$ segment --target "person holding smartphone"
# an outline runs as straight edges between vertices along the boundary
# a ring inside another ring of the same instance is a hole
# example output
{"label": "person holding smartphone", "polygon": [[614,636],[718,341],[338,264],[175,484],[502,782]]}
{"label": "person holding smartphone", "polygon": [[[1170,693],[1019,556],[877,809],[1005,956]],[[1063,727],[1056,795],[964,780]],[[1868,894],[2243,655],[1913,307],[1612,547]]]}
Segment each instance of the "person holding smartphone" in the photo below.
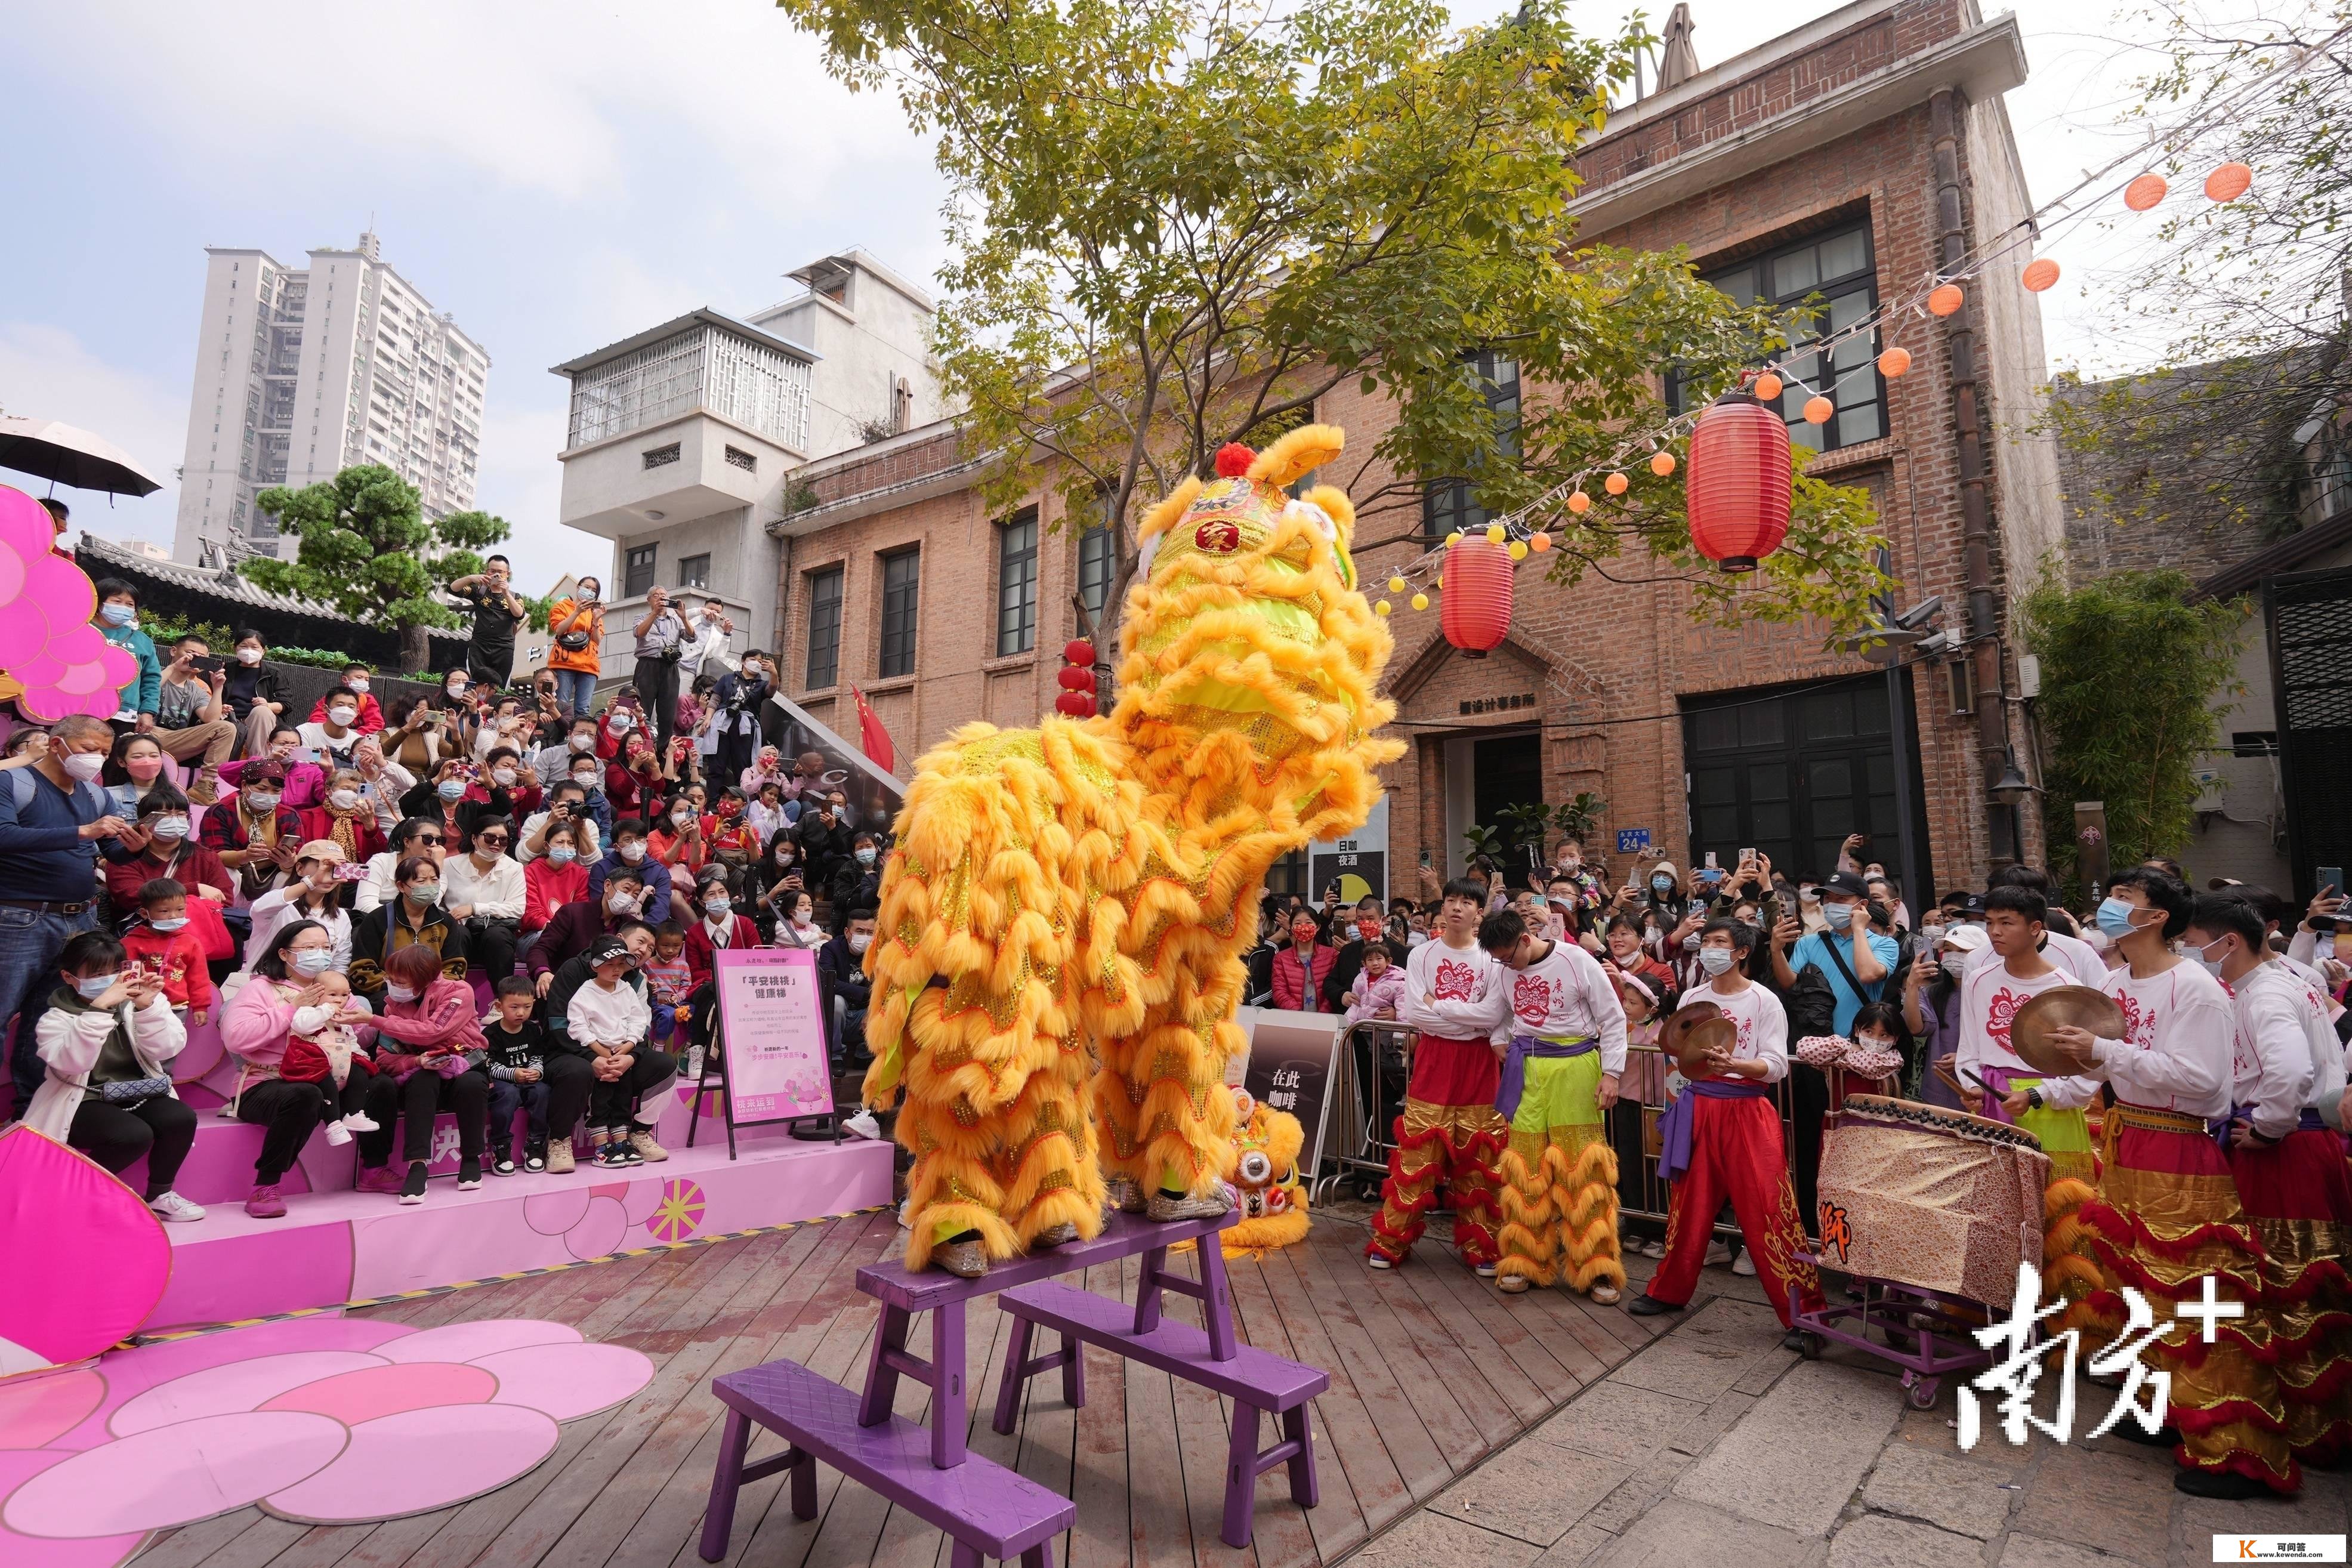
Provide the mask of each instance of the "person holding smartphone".
{"label": "person holding smartphone", "polygon": [[600,580],[592,575],[579,578],[572,594],[559,599],[550,607],[549,626],[552,640],[546,666],[553,677],[555,701],[565,717],[576,719],[588,714],[600,672],[604,627]]}

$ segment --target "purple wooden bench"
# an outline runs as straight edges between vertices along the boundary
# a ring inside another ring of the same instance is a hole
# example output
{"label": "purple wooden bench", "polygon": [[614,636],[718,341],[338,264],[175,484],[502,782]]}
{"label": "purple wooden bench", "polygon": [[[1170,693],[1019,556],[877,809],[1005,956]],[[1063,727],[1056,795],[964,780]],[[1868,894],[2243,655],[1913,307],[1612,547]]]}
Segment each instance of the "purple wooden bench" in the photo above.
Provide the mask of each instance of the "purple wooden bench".
{"label": "purple wooden bench", "polygon": [[[698,1552],[705,1562],[719,1562],[726,1554],[740,1486],[788,1469],[794,1517],[813,1520],[817,1510],[815,1463],[820,1459],[947,1533],[952,1542],[950,1568],[979,1568],[981,1557],[1020,1558],[1024,1568],[1053,1568],[1052,1538],[1075,1525],[1075,1502],[983,1458],[971,1458],[956,1468],[938,1469],[931,1461],[929,1436],[921,1426],[891,1414],[873,1425],[861,1423],[858,1394],[794,1362],[781,1360],[714,1379],[713,1390],[729,1409]],[[783,1453],[747,1464],[746,1454],[753,1424],[776,1431],[791,1444]]]}
{"label": "purple wooden bench", "polygon": [[[1123,1214],[1114,1216],[1098,1237],[992,1266],[981,1279],[964,1279],[935,1269],[914,1273],[897,1261],[863,1267],[856,1275],[859,1290],[882,1301],[884,1309],[857,1415],[860,1425],[877,1426],[889,1417],[900,1375],[911,1376],[934,1390],[929,1438],[931,1463],[943,1469],[965,1464],[969,1409],[966,1387],[966,1307],[971,1300],[1141,1253],[1145,1258],[1135,1308],[1118,1308],[1141,1334],[1159,1325],[1163,1289],[1202,1299],[1216,1358],[1229,1361],[1235,1347],[1222,1247],[1207,1238],[1239,1220],[1235,1211],[1211,1219],[1159,1223]],[[1188,1239],[1200,1244],[1202,1279],[1198,1282],[1166,1268],[1167,1247]],[[913,1314],[933,1311],[931,1359],[926,1361],[906,1350]],[[1076,1373],[1068,1373],[1064,1387],[1083,1389]]]}
{"label": "purple wooden bench", "polygon": [[[1083,1343],[1091,1342],[1233,1399],[1222,1538],[1228,1546],[1244,1548],[1252,1540],[1256,1478],[1277,1465],[1287,1464],[1291,1496],[1302,1508],[1313,1509],[1319,1500],[1308,1402],[1329,1387],[1328,1373],[1245,1345],[1218,1351],[1212,1332],[1157,1317],[1148,1327],[1138,1322],[1140,1313],[1118,1300],[1067,1286],[1046,1281],[1002,1291],[999,1306],[1014,1319],[994,1415],[994,1430],[1012,1434],[1024,1386],[1036,1373],[1060,1367],[1064,1397],[1073,1406],[1084,1405]],[[1062,1349],[1033,1359],[1028,1352],[1037,1328],[1050,1328],[1060,1333]],[[1257,1447],[1261,1415],[1280,1415],[1283,1438],[1263,1452]]]}

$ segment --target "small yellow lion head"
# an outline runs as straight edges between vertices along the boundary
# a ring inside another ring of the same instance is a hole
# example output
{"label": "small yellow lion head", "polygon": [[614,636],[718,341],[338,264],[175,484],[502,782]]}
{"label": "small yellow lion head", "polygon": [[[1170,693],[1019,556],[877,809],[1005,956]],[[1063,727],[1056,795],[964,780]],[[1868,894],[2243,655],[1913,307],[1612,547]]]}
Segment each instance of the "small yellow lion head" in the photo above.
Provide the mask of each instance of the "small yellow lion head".
{"label": "small yellow lion head", "polygon": [[1306,750],[1349,743],[1384,722],[1392,710],[1375,692],[1392,642],[1360,593],[1349,548],[1356,514],[1343,490],[1322,484],[1294,499],[1286,488],[1339,455],[1344,438],[1335,427],[1310,425],[1287,433],[1261,454],[1234,444],[1218,453],[1215,479],[1191,479],[1147,515],[1141,529],[1142,558],[1123,616],[1122,702],[1134,701],[1153,718],[1209,731],[1242,732],[1260,757],[1274,762]]}
{"label": "small yellow lion head", "polygon": [[1297,1163],[1304,1147],[1304,1131],[1297,1117],[1259,1104],[1245,1090],[1235,1089],[1234,1163],[1227,1177],[1234,1188],[1242,1217],[1225,1235],[1227,1251],[1257,1250],[1289,1245],[1302,1238],[1308,1228],[1307,1194]]}

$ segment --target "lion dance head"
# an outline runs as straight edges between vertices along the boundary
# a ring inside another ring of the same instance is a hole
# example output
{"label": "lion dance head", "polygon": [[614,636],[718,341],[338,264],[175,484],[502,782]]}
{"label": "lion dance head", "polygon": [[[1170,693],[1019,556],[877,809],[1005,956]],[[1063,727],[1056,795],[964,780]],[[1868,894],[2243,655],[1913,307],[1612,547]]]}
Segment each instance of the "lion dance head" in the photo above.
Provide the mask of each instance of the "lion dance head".
{"label": "lion dance head", "polygon": [[1245,1090],[1235,1089],[1234,1161],[1227,1178],[1236,1192],[1240,1220],[1223,1235],[1226,1251],[1256,1252],[1294,1244],[1304,1237],[1309,1226],[1307,1196],[1297,1165],[1304,1145],[1303,1127],[1296,1116],[1257,1103]]}
{"label": "lion dance head", "polygon": [[1395,754],[1370,735],[1393,716],[1393,705],[1377,696],[1377,683],[1393,647],[1388,630],[1359,591],[1350,548],[1355,511],[1343,490],[1318,484],[1294,499],[1286,489],[1340,454],[1344,437],[1333,426],[1311,425],[1287,433],[1261,453],[1233,444],[1218,452],[1214,479],[1189,479],[1143,519],[1139,578],[1124,609],[1120,708],[1130,721],[1156,721],[1208,739],[1233,735],[1245,743],[1261,771],[1297,757],[1346,751]]}

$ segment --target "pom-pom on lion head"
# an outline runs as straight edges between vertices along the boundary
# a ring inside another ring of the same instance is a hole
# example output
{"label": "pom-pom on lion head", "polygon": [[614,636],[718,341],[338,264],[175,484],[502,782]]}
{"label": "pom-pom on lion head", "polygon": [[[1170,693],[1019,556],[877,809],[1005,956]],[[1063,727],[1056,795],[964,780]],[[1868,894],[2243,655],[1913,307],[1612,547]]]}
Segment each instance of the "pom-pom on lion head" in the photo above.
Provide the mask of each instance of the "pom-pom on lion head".
{"label": "pom-pom on lion head", "polygon": [[1262,760],[1275,762],[1309,750],[1351,743],[1385,721],[1391,710],[1375,694],[1391,640],[1360,592],[1349,548],[1356,514],[1343,490],[1320,484],[1294,499],[1286,488],[1339,456],[1344,437],[1334,426],[1310,425],[1287,433],[1260,453],[1233,443],[1215,454],[1213,480],[1189,479],[1145,517],[1139,574],[1123,618],[1122,704],[1134,703],[1144,716],[1210,732],[1240,732]]}

